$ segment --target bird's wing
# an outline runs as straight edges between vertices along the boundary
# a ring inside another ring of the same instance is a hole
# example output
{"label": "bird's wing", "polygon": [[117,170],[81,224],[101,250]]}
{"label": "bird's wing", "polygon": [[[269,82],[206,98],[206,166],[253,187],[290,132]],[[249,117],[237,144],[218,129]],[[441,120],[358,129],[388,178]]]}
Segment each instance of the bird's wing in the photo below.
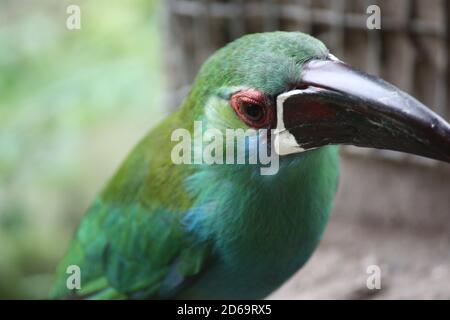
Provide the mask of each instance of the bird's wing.
{"label": "bird's wing", "polygon": [[[147,135],[133,150],[84,217],[68,252],[59,267],[55,286],[50,296],[54,298],[161,298],[172,297],[204,268],[211,252],[209,244],[196,242],[184,228],[183,217],[193,205],[192,199],[186,191],[184,186],[186,178],[190,175],[188,167],[175,165],[170,161],[172,148],[170,143],[172,131],[183,126],[183,118],[176,113],[162,122]],[[81,274],[81,289],[70,289],[77,284],[71,265],[78,266]]]}
{"label": "bird's wing", "polygon": [[[210,251],[207,245],[199,245],[191,241],[183,229],[179,219],[180,215],[158,208],[150,211],[137,204],[120,207],[110,205],[97,200],[93,205],[79,227],[78,231],[69,251],[59,268],[57,282],[52,293],[52,298],[128,298],[171,297],[201,270],[209,255]],[[74,284],[72,274],[66,273],[70,265],[78,265],[80,272],[80,289],[71,288],[70,284]],[[69,278],[69,289],[66,283]]]}

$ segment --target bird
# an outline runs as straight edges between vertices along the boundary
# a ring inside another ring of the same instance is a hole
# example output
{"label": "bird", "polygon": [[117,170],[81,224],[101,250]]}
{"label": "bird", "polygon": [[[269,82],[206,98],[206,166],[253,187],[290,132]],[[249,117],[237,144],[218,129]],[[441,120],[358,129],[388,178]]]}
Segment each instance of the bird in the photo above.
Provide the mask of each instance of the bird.
{"label": "bird", "polygon": [[[329,218],[339,181],[339,145],[395,150],[450,163],[450,124],[416,99],[380,78],[355,69],[333,55],[321,41],[305,33],[276,31],[243,35],[212,54],[202,66],[189,92],[179,108],[164,119],[139,142],[95,199],[82,219],[66,254],[57,268],[56,280],[49,296],[54,299],[262,299],[268,296],[306,263],[320,242]],[[243,150],[250,153],[266,129],[266,148],[280,157],[276,174],[261,174],[262,164],[174,163],[171,158],[174,146],[173,132],[181,128],[193,135],[196,120],[208,128],[223,130],[253,130]],[[68,267],[76,265],[80,271],[80,289],[67,286]]]}

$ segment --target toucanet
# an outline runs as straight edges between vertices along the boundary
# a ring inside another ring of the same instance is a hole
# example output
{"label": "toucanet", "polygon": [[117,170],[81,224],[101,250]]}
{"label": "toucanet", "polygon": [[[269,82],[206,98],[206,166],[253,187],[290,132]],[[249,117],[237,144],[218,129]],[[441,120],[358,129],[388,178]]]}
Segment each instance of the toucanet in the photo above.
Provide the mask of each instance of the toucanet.
{"label": "toucanet", "polygon": [[[188,95],[180,107],[154,128],[141,140],[93,202],[81,222],[65,257],[59,267],[56,282],[51,294],[52,298],[125,299],[260,299],[270,294],[305,264],[319,243],[328,220],[339,179],[338,144],[393,150],[450,162],[450,125],[417,100],[394,86],[376,77],[354,69],[331,54],[321,41],[300,32],[274,32],[247,35],[232,42],[216,52],[204,63]],[[179,164],[173,162],[173,132],[182,127],[193,134],[195,121],[201,122],[205,128],[254,130],[242,149],[234,151],[250,153],[261,140],[262,129],[270,129],[265,138],[269,151],[279,155],[279,168],[275,174],[261,174],[262,163],[239,163],[235,164],[205,163]],[[68,285],[68,266],[80,267],[80,288]]]}

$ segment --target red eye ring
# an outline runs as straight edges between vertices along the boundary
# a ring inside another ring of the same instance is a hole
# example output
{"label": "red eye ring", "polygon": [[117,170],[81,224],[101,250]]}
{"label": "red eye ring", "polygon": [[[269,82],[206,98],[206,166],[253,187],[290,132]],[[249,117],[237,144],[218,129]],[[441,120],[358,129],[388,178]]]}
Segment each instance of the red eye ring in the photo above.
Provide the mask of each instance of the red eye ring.
{"label": "red eye ring", "polygon": [[266,127],[270,124],[273,118],[273,110],[270,106],[265,96],[260,92],[256,90],[252,89],[247,90],[239,91],[232,96],[230,100],[231,105],[240,119],[250,126],[257,129],[261,128]]}

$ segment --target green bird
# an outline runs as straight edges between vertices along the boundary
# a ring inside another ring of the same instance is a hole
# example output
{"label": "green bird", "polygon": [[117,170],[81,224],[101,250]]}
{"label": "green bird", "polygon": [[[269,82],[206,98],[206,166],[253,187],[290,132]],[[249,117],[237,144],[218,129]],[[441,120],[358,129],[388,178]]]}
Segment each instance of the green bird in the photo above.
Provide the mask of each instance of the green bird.
{"label": "green bird", "polygon": [[[232,42],[212,55],[202,67],[189,94],[178,110],[169,116],[143,138],[92,204],[80,225],[65,257],[59,267],[56,282],[51,294],[52,298],[124,299],[261,299],[273,292],[307,261],[319,243],[327,223],[339,180],[339,160],[337,145],[343,144],[400,151],[450,162],[450,125],[418,101],[387,82],[352,68],[332,55],[321,41],[300,32],[273,32],[247,35]],[[250,153],[265,142],[268,152],[279,156],[279,168],[275,174],[262,174],[262,162],[233,164],[207,163],[178,164],[173,161],[174,140],[173,133],[180,128],[195,136],[195,121],[201,121],[204,128],[253,130],[242,149],[233,149],[237,153]],[[79,287],[71,286],[69,266],[79,267]]]}

